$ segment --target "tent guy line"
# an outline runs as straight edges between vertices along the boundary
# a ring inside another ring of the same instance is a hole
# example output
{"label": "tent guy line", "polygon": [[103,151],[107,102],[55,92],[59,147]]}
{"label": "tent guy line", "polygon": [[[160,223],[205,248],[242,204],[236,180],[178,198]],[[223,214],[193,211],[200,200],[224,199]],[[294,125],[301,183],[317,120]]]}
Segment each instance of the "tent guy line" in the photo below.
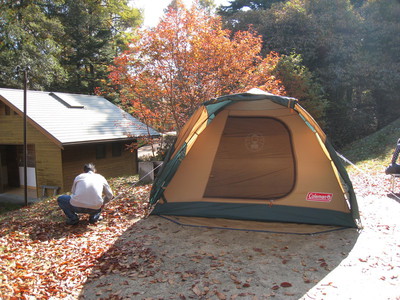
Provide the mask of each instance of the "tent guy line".
{"label": "tent guy line", "polygon": [[[362,174],[366,176],[369,180],[368,181],[370,186],[372,186],[371,182],[374,182],[375,180],[373,176],[374,175],[369,174],[365,171],[356,166],[355,164],[341,154],[337,152],[336,152],[337,154],[342,160],[351,165],[358,171]],[[396,195],[393,191],[387,190],[385,191],[390,194],[395,198],[400,201],[400,197]]]}

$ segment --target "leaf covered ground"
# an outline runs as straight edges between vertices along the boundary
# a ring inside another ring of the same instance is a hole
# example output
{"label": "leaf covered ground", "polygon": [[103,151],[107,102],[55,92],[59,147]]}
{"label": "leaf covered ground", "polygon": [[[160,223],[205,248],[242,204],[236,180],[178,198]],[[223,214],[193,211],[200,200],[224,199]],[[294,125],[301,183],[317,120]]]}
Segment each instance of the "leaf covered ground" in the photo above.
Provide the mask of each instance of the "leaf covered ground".
{"label": "leaf covered ground", "polygon": [[81,223],[77,226],[65,226],[65,218],[58,206],[55,198],[50,198],[19,210],[0,215],[0,295],[5,299],[60,299],[77,296],[93,267],[103,263],[102,256],[126,229],[130,227],[145,213],[150,186],[133,187],[130,178],[116,178],[109,182],[117,193],[122,193],[122,196],[108,204],[103,213],[105,220],[93,225],[89,224],[86,216],[81,217]]}
{"label": "leaf covered ground", "polygon": [[7,299],[239,299],[345,299],[348,292],[362,290],[368,295],[372,293],[370,286],[377,286],[386,299],[400,299],[400,292],[394,292],[399,285],[400,261],[399,195],[389,193],[389,178],[383,171],[364,164],[348,168],[359,200],[360,210],[364,228],[360,233],[352,229],[312,236],[302,236],[268,233],[230,232],[223,230],[183,227],[166,220],[153,217],[139,221],[147,212],[147,202],[150,186],[132,186],[134,178],[116,178],[109,181],[113,189],[122,196],[107,205],[104,211],[104,220],[91,226],[84,216],[79,226],[65,226],[65,219],[54,198],[50,198],[25,208],[0,215],[0,298]]}

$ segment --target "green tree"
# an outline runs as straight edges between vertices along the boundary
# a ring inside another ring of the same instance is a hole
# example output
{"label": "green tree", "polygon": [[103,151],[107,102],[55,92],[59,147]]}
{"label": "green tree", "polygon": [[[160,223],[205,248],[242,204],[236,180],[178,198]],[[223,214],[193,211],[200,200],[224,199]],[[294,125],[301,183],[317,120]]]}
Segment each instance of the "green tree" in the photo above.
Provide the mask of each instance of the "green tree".
{"label": "green tree", "polygon": [[17,65],[30,66],[29,80],[31,88],[41,90],[52,90],[92,94],[95,87],[105,84],[107,77],[107,67],[118,54],[126,48],[126,44],[133,36],[132,29],[139,25],[141,21],[139,10],[128,7],[128,0],[82,0],[78,1],[66,0],[0,0],[0,62],[2,67],[0,71],[0,86],[6,87],[21,88],[22,84],[20,77],[15,72]]}
{"label": "green tree", "polygon": [[223,18],[226,27],[234,32],[248,29],[250,25],[256,31],[263,36],[264,43],[263,48],[264,53],[275,51],[281,54],[289,55],[292,53],[298,53],[302,55],[303,63],[312,70],[320,51],[323,52],[318,45],[318,32],[321,25],[316,23],[312,16],[307,12],[305,0],[295,0],[284,3],[280,3],[269,9],[263,9],[239,11],[229,16]]}
{"label": "green tree", "polygon": [[250,26],[256,31],[262,34],[264,42],[263,52],[267,53],[271,51],[275,51],[283,55],[279,62],[275,71],[278,78],[282,81],[288,95],[298,98],[303,106],[323,125],[325,122],[324,118],[328,104],[326,98],[322,85],[318,83],[318,77],[309,69],[316,66],[318,51],[316,46],[318,37],[315,33],[318,27],[308,14],[303,2],[299,1],[287,1],[289,2],[277,4],[269,9],[258,9],[254,10],[238,11],[230,16],[224,18],[226,26],[234,31],[247,29]]}
{"label": "green tree", "polygon": [[316,26],[315,36],[316,40],[311,49],[314,49],[314,61],[309,60],[309,67],[318,77],[328,95],[329,103],[327,111],[327,131],[336,145],[340,147],[360,137],[371,133],[376,130],[376,113],[374,107],[370,105],[365,97],[365,76],[362,72],[362,40],[363,36],[362,25],[362,19],[348,0],[337,0],[333,1],[323,0],[307,0],[304,6],[308,14]]}
{"label": "green tree", "polygon": [[286,93],[289,95],[298,99],[300,104],[317,120],[323,128],[325,124],[325,115],[328,102],[325,98],[325,94],[321,85],[316,80],[313,74],[303,65],[301,55],[297,54],[292,54],[290,55],[283,55],[280,59],[275,69],[275,74],[285,87]]}
{"label": "green tree", "polygon": [[55,80],[64,80],[66,75],[60,63],[59,58],[61,51],[61,47],[59,43],[54,37],[64,35],[63,27],[58,19],[52,16],[50,12],[59,2],[55,1],[37,0],[36,1],[30,0],[17,1],[11,0],[0,0],[0,86],[14,88],[23,88],[23,83],[21,77],[16,72],[17,66],[25,67],[30,66],[29,79],[29,84],[31,88],[40,90],[49,88]]}
{"label": "green tree", "polygon": [[398,95],[400,94],[400,54],[400,2],[396,0],[388,0],[384,1],[369,1],[359,10],[364,19],[363,28],[364,28],[363,41],[363,48],[364,59],[361,71],[365,74],[366,90],[376,104],[379,123],[379,127],[383,127],[399,117],[400,113],[400,99]]}
{"label": "green tree", "polygon": [[219,7],[219,13],[222,15],[230,15],[240,11],[247,10],[265,10],[270,8],[273,4],[286,1],[287,0],[232,0],[229,5],[223,6],[223,5]]}
{"label": "green tree", "polygon": [[[336,143],[340,145],[361,136],[373,132],[377,127],[377,107],[374,103],[373,94],[368,86],[371,82],[367,80],[369,75],[365,53],[364,44],[365,39],[364,20],[350,0],[290,0],[272,6],[268,9],[239,11],[232,15],[224,17],[225,24],[234,31],[241,30],[250,24],[259,32],[268,43],[264,43],[264,52],[274,51],[289,56],[293,53],[301,54],[302,62],[322,86],[328,101],[326,112],[326,130]],[[352,1],[358,5],[360,1]]]}
{"label": "green tree", "polygon": [[141,21],[139,10],[128,7],[128,0],[108,0],[104,1],[86,0],[74,1],[76,0],[64,0],[64,4],[58,9],[59,17],[66,33],[61,37],[60,41],[63,45],[63,49],[61,57],[61,63],[67,71],[68,75],[67,82],[60,82],[57,87],[58,90],[62,89],[70,92],[93,93],[96,87],[103,86],[108,75],[107,66],[111,64],[114,57],[125,49],[127,41],[132,38],[132,34],[128,34],[127,30],[131,29],[139,25]]}

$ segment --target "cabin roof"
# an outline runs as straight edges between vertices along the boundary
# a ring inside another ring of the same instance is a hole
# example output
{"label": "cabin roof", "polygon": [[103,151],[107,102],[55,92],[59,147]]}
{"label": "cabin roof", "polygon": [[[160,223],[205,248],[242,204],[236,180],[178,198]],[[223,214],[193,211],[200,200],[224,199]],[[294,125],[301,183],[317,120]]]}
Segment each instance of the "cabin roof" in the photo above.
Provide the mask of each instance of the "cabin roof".
{"label": "cabin roof", "polygon": [[[99,96],[76,94],[53,92],[35,91],[27,90],[27,117],[28,121],[49,135],[61,146],[69,144],[84,143],[98,141],[107,141],[136,138],[142,136],[157,136],[160,134],[152,128],[147,128],[147,126],[103,97]],[[24,115],[24,91],[16,89],[8,89],[0,88],[0,99],[4,102],[20,115]]]}

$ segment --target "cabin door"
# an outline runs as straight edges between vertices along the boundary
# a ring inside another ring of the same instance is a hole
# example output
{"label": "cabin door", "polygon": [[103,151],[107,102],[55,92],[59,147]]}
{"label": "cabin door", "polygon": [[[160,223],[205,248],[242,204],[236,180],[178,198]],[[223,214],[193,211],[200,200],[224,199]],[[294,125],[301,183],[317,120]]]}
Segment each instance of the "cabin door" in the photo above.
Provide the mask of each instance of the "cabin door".
{"label": "cabin door", "polygon": [[10,187],[20,187],[19,171],[17,149],[18,145],[7,145],[5,148],[5,155],[7,174],[7,185]]}
{"label": "cabin door", "polygon": [[2,161],[2,157],[1,148],[0,151],[0,194],[3,193],[4,193],[4,187],[3,170]]}

